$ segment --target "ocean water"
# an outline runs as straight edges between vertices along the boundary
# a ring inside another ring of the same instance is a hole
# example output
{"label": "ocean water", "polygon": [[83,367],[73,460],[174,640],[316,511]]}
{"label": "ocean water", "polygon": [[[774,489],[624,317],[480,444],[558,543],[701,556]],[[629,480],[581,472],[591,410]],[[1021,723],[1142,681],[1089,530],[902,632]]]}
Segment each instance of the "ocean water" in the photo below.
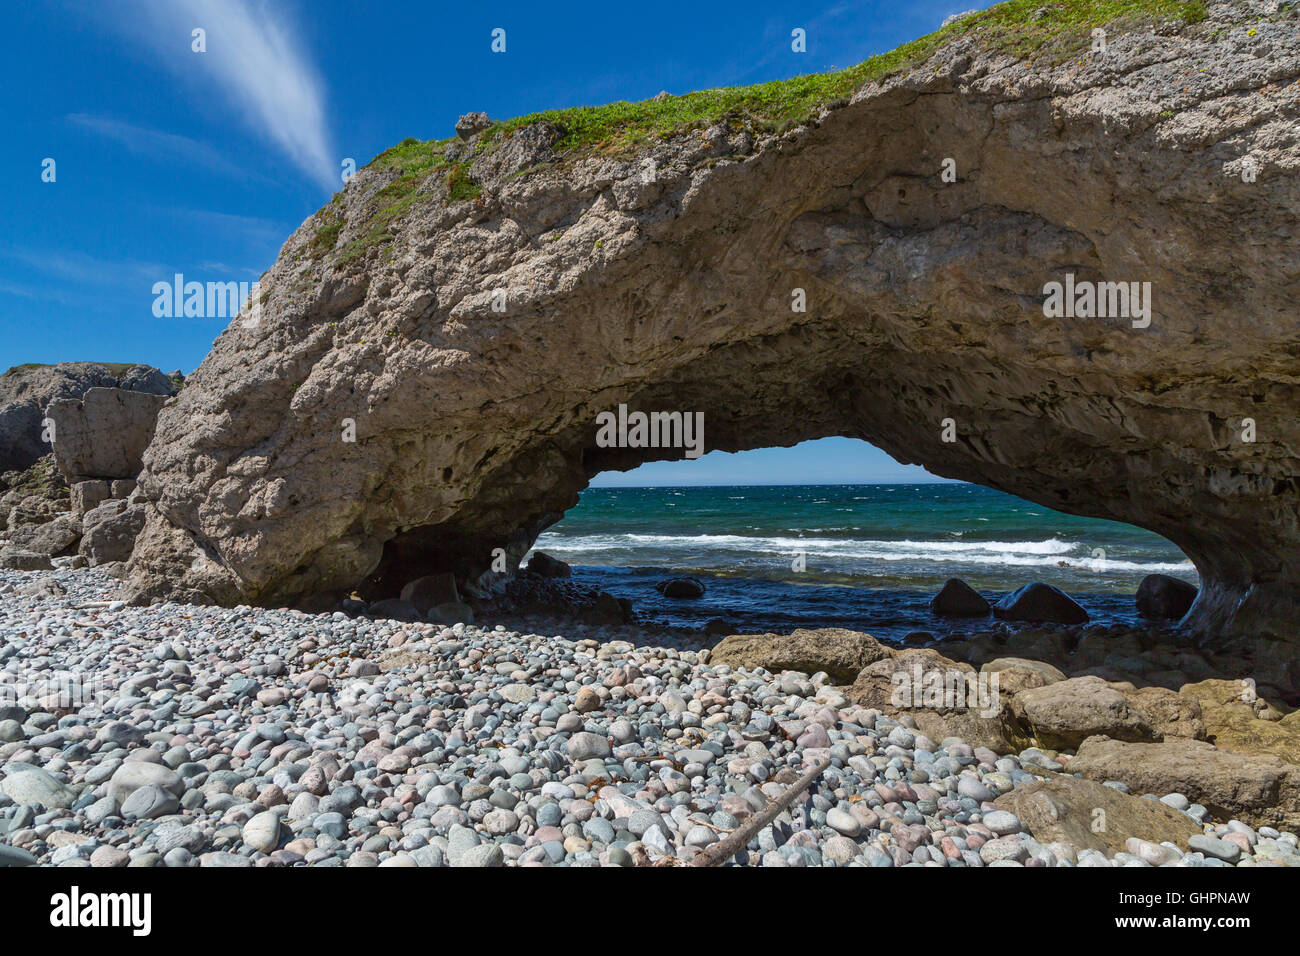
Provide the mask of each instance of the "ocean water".
{"label": "ocean water", "polygon": [[[949,622],[931,615],[927,603],[949,577],[960,577],[990,600],[1037,580],[1063,588],[1087,609],[1094,623],[1138,623],[1133,596],[1144,575],[1157,571],[1197,582],[1195,568],[1173,544],[1150,532],[1122,524],[1064,514],[982,486],[936,483],[905,485],[832,485],[621,488],[588,488],[577,506],[538,539],[536,548],[572,564],[575,580],[632,600],[640,613],[657,624],[697,628],[713,617],[723,617],[740,631],[784,630],[800,626],[843,626],[895,641],[912,631],[929,631],[938,636],[980,628],[980,621]],[[676,600],[660,597],[653,584],[671,575],[697,576],[707,589],[700,600]]]}

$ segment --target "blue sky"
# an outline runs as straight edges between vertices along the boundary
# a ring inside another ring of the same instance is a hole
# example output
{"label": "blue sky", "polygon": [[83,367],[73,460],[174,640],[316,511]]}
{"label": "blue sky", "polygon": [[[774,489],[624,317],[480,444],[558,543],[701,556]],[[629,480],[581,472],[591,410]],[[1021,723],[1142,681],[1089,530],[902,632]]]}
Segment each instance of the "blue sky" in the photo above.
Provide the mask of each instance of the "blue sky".
{"label": "blue sky", "polygon": [[[39,4],[6,3],[0,13],[0,111],[6,135],[0,161],[6,188],[0,192],[0,369],[26,362],[85,360],[144,363],[189,372],[196,367],[227,320],[155,318],[153,285],[181,272],[189,281],[254,281],[270,266],[282,242],[337,189],[344,159],[360,166],[407,135],[425,139],[452,136],[458,115],[478,109],[498,119],[549,108],[775,79],[847,66],[938,28],[944,17],[980,4],[965,0],[894,2],[662,1],[652,5],[597,3],[474,3],[253,0],[48,0]],[[765,482],[844,473],[843,481],[924,479],[921,469],[905,469],[862,442],[830,439],[801,446],[647,466],[642,480],[669,483],[708,473],[725,484],[761,466]],[[807,53],[792,53],[789,34],[796,26],[807,31]],[[491,52],[493,29],[506,30],[506,53]],[[205,30],[206,53],[193,52],[195,28]],[[41,179],[46,159],[54,160],[54,182]]]}

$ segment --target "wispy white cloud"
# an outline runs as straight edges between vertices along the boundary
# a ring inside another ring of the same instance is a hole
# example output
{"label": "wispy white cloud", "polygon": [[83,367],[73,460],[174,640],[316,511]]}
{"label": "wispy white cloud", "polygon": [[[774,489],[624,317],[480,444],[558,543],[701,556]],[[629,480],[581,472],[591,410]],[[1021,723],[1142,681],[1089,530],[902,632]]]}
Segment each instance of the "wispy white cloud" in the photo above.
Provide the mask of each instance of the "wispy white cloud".
{"label": "wispy white cloud", "polygon": [[[251,0],[143,0],[144,18],[131,20],[132,25],[118,24],[144,39],[167,67],[184,79],[200,76],[215,82],[222,95],[244,120],[316,182],[331,190],[337,188],[337,162],[329,145],[323,81],[299,45],[294,28],[285,15]],[[191,51],[191,33],[198,27],[206,32],[206,53]]]}
{"label": "wispy white cloud", "polygon": [[76,251],[37,251],[27,247],[0,246],[0,259],[19,263],[27,269],[61,282],[106,287],[132,287],[170,273],[168,267],[159,263],[128,259],[107,260]]}
{"label": "wispy white cloud", "polygon": [[68,119],[73,124],[119,143],[134,154],[165,161],[178,161],[186,165],[202,167],[223,175],[241,178],[248,176],[247,171],[224,157],[212,147],[191,138],[103,117],[79,113],[69,115]]}
{"label": "wispy white cloud", "polygon": [[293,228],[261,217],[240,215],[209,210],[174,207],[168,212],[184,221],[191,222],[229,238],[236,237],[243,243],[258,246],[275,245],[277,249],[293,232]]}

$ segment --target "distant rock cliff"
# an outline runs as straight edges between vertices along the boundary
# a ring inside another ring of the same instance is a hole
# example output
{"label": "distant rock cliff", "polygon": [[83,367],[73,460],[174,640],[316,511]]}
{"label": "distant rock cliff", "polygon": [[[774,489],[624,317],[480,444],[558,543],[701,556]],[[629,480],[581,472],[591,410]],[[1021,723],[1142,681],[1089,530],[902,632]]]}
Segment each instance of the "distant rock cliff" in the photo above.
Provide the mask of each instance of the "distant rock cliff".
{"label": "distant rock cliff", "polygon": [[0,376],[0,472],[26,469],[51,450],[49,443],[42,438],[42,420],[49,405],[59,399],[80,400],[90,388],[114,388],[157,395],[175,394],[177,384],[154,367],[140,365],[109,365],[87,362],[66,362],[53,365],[24,365],[13,367]]}
{"label": "distant rock cliff", "polygon": [[[1295,638],[1300,604],[1300,256],[1300,21],[1261,2],[1209,2],[1208,16],[1111,23],[1098,39],[1076,21],[1027,56],[1016,38],[1052,26],[1057,7],[998,38],[999,10],[963,18],[894,75],[869,80],[785,130],[735,110],[683,128],[593,143],[581,111],[483,130],[463,143],[405,143],[379,158],[291,237],[267,278],[262,324],[231,323],[177,401],[162,411],[140,481],[149,516],[131,562],[136,597],[289,603],[336,594],[363,581],[378,594],[432,569],[479,575],[502,547],[514,560],[598,472],[683,454],[680,449],[598,447],[596,414],[613,409],[704,411],[707,449],[743,450],[832,435],[859,437],[942,475],[986,484],[1065,511],[1131,522],[1171,538],[1194,560],[1205,584],[1186,624],[1208,635]],[[703,94],[627,106],[628,115],[665,116],[710,100]],[[813,87],[798,79],[772,93]]]}

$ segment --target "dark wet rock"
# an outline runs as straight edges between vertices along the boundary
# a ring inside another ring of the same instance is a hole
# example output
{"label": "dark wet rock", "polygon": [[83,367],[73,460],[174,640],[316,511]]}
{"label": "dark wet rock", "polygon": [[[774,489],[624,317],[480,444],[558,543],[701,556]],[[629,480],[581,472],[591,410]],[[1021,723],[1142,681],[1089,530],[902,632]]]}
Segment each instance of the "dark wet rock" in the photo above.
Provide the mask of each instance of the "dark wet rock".
{"label": "dark wet rock", "polygon": [[1188,612],[1195,601],[1198,591],[1195,586],[1185,581],[1163,574],[1150,574],[1143,578],[1136,593],[1136,603],[1139,614],[1149,618],[1179,620]]}
{"label": "dark wet rock", "polygon": [[705,588],[702,582],[695,578],[683,577],[665,580],[655,585],[656,590],[665,597],[677,599],[694,599],[704,596]]}
{"label": "dark wet rock", "polygon": [[419,614],[426,615],[435,607],[441,605],[459,603],[461,599],[454,574],[450,571],[423,576],[407,583],[401,590],[400,600],[413,606]]}
{"label": "dark wet rock", "polygon": [[527,572],[546,578],[569,578],[572,573],[571,567],[565,562],[539,551],[533,553],[527,566]]}
{"label": "dark wet rock", "polygon": [[989,614],[991,606],[985,598],[959,578],[949,578],[941,590],[930,602],[930,608],[934,614],[946,617],[981,617]]}
{"label": "dark wet rock", "polygon": [[1087,612],[1075,601],[1058,588],[1036,581],[1003,597],[993,608],[993,615],[1001,620],[1041,623],[1045,622],[1070,625],[1086,623],[1089,619]]}

